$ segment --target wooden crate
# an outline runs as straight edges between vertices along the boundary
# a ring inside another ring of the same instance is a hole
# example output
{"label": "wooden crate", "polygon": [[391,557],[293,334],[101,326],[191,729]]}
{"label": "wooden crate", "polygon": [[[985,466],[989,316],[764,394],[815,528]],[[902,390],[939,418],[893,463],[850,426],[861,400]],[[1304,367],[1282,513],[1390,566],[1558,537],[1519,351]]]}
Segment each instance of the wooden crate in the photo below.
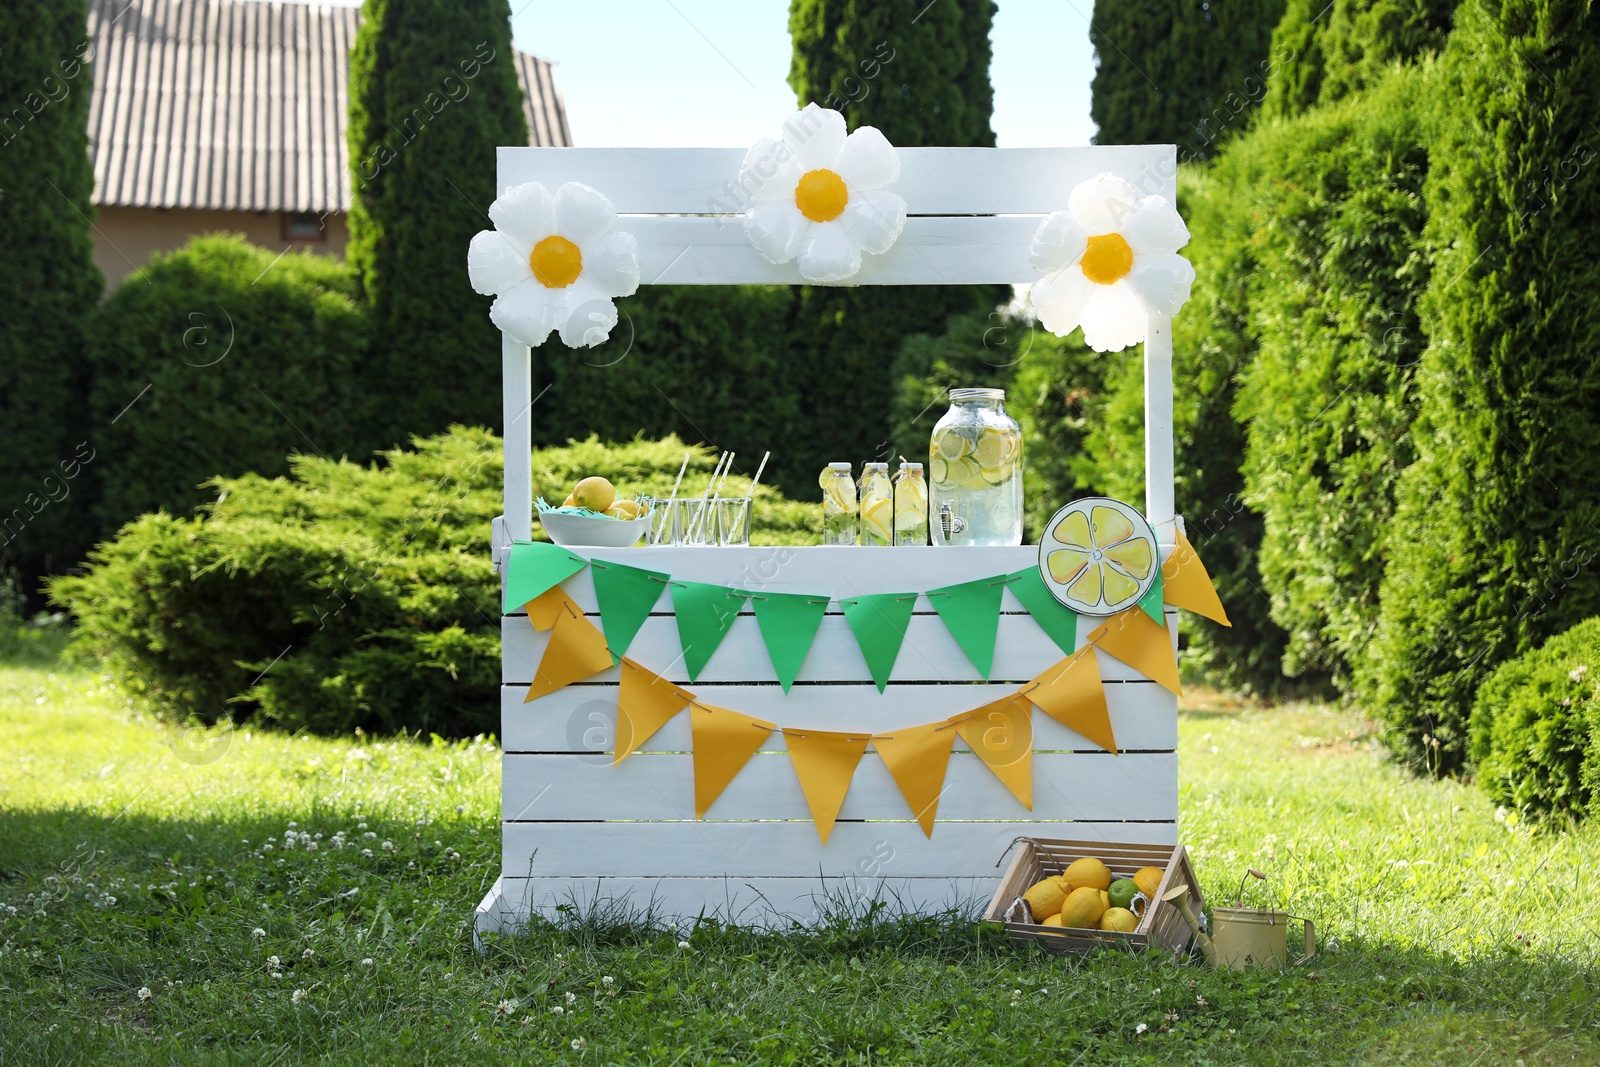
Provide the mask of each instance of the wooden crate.
{"label": "wooden crate", "polygon": [[[1019,837],[1014,843],[1015,853],[984,917],[987,921],[1003,923],[1013,940],[1031,942],[1052,953],[1085,953],[1098,948],[1130,946],[1138,951],[1152,944],[1169,950],[1176,958],[1188,948],[1192,935],[1179,911],[1160,897],[1177,884],[1189,885],[1191,905],[1198,915],[1204,899],[1183,845],[1162,846],[1143,844]],[[1101,858],[1118,878],[1131,876],[1137,869],[1152,865],[1164,870],[1160,886],[1136,929],[1129,934],[1077,928],[1046,927],[1033,922],[1021,895],[1043,878],[1062,873],[1072,861],[1087,856]]]}

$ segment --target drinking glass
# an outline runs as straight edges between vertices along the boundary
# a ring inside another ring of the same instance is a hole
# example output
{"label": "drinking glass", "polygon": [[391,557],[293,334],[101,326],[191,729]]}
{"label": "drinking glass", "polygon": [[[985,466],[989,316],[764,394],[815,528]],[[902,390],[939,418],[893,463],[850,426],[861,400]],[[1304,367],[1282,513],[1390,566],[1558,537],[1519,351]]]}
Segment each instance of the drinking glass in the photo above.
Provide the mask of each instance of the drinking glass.
{"label": "drinking glass", "polygon": [[715,501],[715,524],[718,545],[727,546],[745,546],[749,544],[749,529],[750,515],[749,500],[742,498],[732,498]]}

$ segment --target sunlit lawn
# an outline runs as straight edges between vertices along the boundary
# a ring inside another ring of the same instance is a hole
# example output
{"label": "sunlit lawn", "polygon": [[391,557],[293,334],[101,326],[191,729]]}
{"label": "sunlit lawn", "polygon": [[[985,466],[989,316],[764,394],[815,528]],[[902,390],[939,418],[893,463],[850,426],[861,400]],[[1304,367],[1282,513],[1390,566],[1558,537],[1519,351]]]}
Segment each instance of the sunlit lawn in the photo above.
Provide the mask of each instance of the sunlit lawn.
{"label": "sunlit lawn", "polygon": [[115,690],[86,666],[0,667],[0,1063],[707,1063],[1561,1063],[1599,1064],[1597,978],[1600,830],[1534,834],[1497,815],[1469,786],[1412,779],[1383,761],[1358,717],[1317,705],[1264,708],[1196,695],[1181,723],[1183,833],[1212,902],[1232,895],[1246,867],[1265,869],[1290,909],[1316,920],[1326,949],[1284,972],[1214,972],[1197,963],[1107,954],[1086,961],[1046,957],[954,918],[917,922],[875,917],[785,936],[703,927],[687,935],[625,923],[576,920],[474,953],[468,919],[497,870],[498,753],[493,744],[293,737],[244,731],[207,737],[164,728],[125,710]]}

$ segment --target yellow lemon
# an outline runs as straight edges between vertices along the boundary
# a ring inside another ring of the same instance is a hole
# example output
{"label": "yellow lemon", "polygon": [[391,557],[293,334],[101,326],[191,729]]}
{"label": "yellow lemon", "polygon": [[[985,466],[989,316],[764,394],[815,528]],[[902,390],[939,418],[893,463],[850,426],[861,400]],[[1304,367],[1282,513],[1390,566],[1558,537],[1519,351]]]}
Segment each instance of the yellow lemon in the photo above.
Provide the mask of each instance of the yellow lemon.
{"label": "yellow lemon", "polygon": [[1046,878],[1030,887],[1023,895],[1036,922],[1058,914],[1067,895],[1067,891],[1059,876]]}
{"label": "yellow lemon", "polygon": [[619,500],[606,510],[606,515],[625,521],[634,519],[639,516],[639,506],[636,502],[627,500]]}
{"label": "yellow lemon", "polygon": [[564,500],[561,506],[564,507],[576,507],[577,503],[574,497],[569,494]]}
{"label": "yellow lemon", "polygon": [[921,510],[909,508],[896,511],[894,521],[895,529],[900,532],[914,532],[926,525],[926,519],[924,514]]}
{"label": "yellow lemon", "polygon": [[616,489],[609,480],[596,476],[586,478],[580,481],[572,492],[571,496],[578,506],[584,507],[590,510],[603,513],[616,502]]}
{"label": "yellow lemon", "polygon": [[1061,915],[1059,913],[1046,917],[1041,924],[1045,926],[1060,927],[1063,925]]}
{"label": "yellow lemon", "polygon": [[1164,873],[1160,867],[1148,866],[1136,871],[1132,878],[1140,891],[1153,901],[1156,897],[1156,892],[1160,885]]}
{"label": "yellow lemon", "polygon": [[1012,475],[1014,468],[1008,464],[1004,464],[996,466],[981,466],[980,471],[986,483],[992,485],[999,485],[1006,481]]}
{"label": "yellow lemon", "polygon": [[936,454],[930,460],[930,477],[934,483],[940,484],[948,482],[949,467],[948,462]]}
{"label": "yellow lemon", "polygon": [[1100,918],[1099,926],[1101,930],[1120,932],[1131,932],[1135,930],[1138,924],[1138,918],[1129,910],[1122,908],[1108,908]]}
{"label": "yellow lemon", "polygon": [[1099,890],[1107,889],[1112,881],[1111,871],[1099,858],[1085,857],[1077,860],[1067,867],[1061,876],[1075,888],[1087,886]]}
{"label": "yellow lemon", "polygon": [[1096,928],[1101,917],[1107,909],[1099,890],[1092,887],[1084,886],[1073,890],[1062,904],[1060,911],[1062,926],[1088,928]]}

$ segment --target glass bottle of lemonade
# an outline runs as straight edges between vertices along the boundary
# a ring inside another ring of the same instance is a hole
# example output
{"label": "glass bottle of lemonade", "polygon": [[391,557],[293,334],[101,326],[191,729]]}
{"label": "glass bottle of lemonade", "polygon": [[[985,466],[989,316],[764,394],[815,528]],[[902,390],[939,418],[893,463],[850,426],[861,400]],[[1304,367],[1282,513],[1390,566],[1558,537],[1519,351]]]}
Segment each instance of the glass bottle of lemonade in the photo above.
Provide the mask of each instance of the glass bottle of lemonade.
{"label": "glass bottle of lemonade", "polygon": [[894,537],[893,530],[894,491],[886,462],[870,462],[865,464],[859,485],[860,509],[860,544],[868,546],[887,546],[893,544]]}
{"label": "glass bottle of lemonade", "polygon": [[906,462],[903,458],[894,480],[894,544],[898,546],[922,546],[927,544],[928,526],[928,503],[927,486],[924,480],[922,464]]}
{"label": "glass bottle of lemonade", "polygon": [[930,535],[933,545],[1021,545],[1023,509],[1022,438],[1019,426],[1004,410],[1004,391],[996,388],[950,389],[951,407],[933,429],[930,445]]}
{"label": "glass bottle of lemonade", "polygon": [[831,463],[822,473],[819,480],[823,493],[823,546],[855,545],[857,535],[857,494],[851,471],[851,463]]}

